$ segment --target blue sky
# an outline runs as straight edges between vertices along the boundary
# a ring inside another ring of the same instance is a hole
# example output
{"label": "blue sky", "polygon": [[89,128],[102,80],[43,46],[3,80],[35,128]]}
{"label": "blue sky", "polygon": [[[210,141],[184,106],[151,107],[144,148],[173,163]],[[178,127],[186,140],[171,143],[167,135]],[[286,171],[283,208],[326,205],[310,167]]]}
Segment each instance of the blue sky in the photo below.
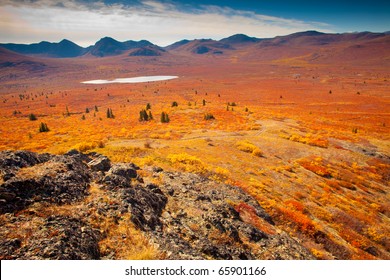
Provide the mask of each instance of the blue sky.
{"label": "blue sky", "polygon": [[163,46],[182,39],[208,38],[219,39],[238,33],[242,33],[261,38],[266,38],[308,30],[315,30],[334,33],[366,31],[381,32],[390,30],[390,1],[337,1],[333,0],[323,1],[307,1],[303,0],[289,1],[268,1],[229,0],[225,1],[213,0],[187,0],[183,1],[167,0],[106,0],[102,1],[78,0],[0,0],[0,42],[32,43],[44,40],[49,41],[59,41],[65,37],[83,46],[87,46],[92,44],[102,37],[109,36],[121,41],[146,39]]}

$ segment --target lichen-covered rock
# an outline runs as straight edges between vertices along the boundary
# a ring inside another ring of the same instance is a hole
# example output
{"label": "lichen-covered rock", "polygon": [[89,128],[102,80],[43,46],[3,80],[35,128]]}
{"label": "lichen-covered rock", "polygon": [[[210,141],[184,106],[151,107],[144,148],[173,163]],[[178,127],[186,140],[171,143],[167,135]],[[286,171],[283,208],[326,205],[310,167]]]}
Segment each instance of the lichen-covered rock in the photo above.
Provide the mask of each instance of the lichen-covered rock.
{"label": "lichen-covered rock", "polygon": [[81,161],[71,156],[52,156],[50,160],[45,161],[42,163],[37,163],[33,158],[40,158],[31,154],[30,157],[35,165],[28,165],[23,168],[20,167],[13,177],[1,184],[0,189],[0,213],[11,212],[23,209],[32,203],[40,201],[44,201],[61,204],[73,202],[79,200],[88,194],[88,188],[90,180],[89,168]]}
{"label": "lichen-covered rock", "polygon": [[102,180],[103,183],[111,188],[122,187],[129,187],[131,184],[131,180],[137,178],[137,172],[136,167],[137,166],[129,164],[119,163],[118,164],[114,164],[108,171]]}
{"label": "lichen-covered rock", "polygon": [[26,245],[19,249],[14,250],[12,258],[17,259],[39,259],[62,260],[79,260],[100,259],[100,254],[98,244],[99,234],[82,221],[74,218],[63,216],[51,216],[45,220],[43,225],[29,238]]}
{"label": "lichen-covered rock", "polygon": [[[132,223],[145,234],[148,239],[159,248],[165,258],[170,259],[311,259],[314,258],[306,249],[284,232],[277,228],[271,218],[258,202],[240,188],[216,182],[195,174],[176,172],[167,172],[160,168],[150,168],[150,177],[140,178],[137,165],[126,163],[111,163],[107,157],[94,153],[86,155],[74,150],[59,156],[20,151],[16,152],[0,152],[0,171],[3,176],[0,182],[0,259],[100,259],[99,241],[106,238],[111,226],[117,225],[124,215],[128,217],[126,222]],[[104,258],[114,257],[116,253],[105,252]],[[158,185],[149,182],[155,182],[158,176]],[[120,235],[118,241],[127,236]]]}
{"label": "lichen-covered rock", "polygon": [[165,252],[170,259],[297,259],[312,259],[313,257],[308,251],[285,233],[278,233],[271,218],[257,202],[240,188],[215,182],[194,174],[182,173],[162,172],[163,183],[159,186],[168,199],[161,219],[162,227],[157,230],[150,232],[151,237]]}
{"label": "lichen-covered rock", "polygon": [[111,167],[111,162],[107,157],[103,156],[100,156],[92,160],[88,163],[88,166],[94,171],[100,171],[104,172],[108,171]]}
{"label": "lichen-covered rock", "polygon": [[139,228],[143,230],[149,230],[153,231],[157,229],[161,229],[162,224],[160,218],[162,212],[167,202],[167,198],[157,186],[152,184],[150,184],[145,187],[138,186],[122,190],[122,198],[125,204],[129,205],[132,216],[131,217],[132,222]]}
{"label": "lichen-covered rock", "polygon": [[27,151],[0,151],[0,175],[3,181],[6,181],[15,176],[15,173],[21,168],[33,166],[37,164],[45,162],[49,160],[53,156],[48,154],[38,154],[33,152]]}

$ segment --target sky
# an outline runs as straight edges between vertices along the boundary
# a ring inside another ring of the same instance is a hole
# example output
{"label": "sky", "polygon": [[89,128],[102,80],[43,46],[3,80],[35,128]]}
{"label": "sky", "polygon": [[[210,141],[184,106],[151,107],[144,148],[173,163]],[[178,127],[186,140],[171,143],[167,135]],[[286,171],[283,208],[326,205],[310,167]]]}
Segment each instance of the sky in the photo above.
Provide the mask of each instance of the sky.
{"label": "sky", "polygon": [[268,0],[229,0],[225,1],[215,0],[186,0],[182,1],[170,0],[102,0],[98,1],[84,0],[0,0],[0,43],[34,43],[42,41],[57,42],[68,39],[84,47],[92,45],[102,37],[108,36],[120,41],[145,39],[163,47],[183,39],[198,39],[202,38],[221,39],[239,33],[260,38],[270,38],[302,31],[313,30],[330,33],[358,32],[362,31],[381,32],[390,31],[390,1],[372,1],[300,0],[290,1]]}

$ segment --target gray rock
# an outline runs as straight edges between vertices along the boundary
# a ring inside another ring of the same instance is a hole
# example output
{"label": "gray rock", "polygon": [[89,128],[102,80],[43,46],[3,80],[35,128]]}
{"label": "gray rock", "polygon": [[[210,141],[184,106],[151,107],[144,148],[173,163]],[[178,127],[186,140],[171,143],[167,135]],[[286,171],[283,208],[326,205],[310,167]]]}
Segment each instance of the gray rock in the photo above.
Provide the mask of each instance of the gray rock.
{"label": "gray rock", "polygon": [[[166,172],[159,168],[151,168],[151,177],[145,178],[145,182],[152,182],[153,176],[158,175],[161,184],[145,184],[143,179],[137,174],[138,166],[127,163],[111,163],[107,157],[94,153],[85,155],[77,151],[70,151],[66,154],[58,156],[37,154],[29,152],[0,152],[0,170],[4,180],[0,186],[0,213],[3,222],[0,228],[0,259],[86,259],[115,258],[116,252],[105,252],[103,257],[99,251],[99,241],[107,236],[104,229],[101,234],[91,227],[90,221],[110,221],[114,225],[119,224],[124,214],[131,212],[130,221],[146,235],[149,240],[157,246],[167,259],[310,259],[314,258],[307,250],[287,234],[275,228],[272,219],[257,201],[238,187],[215,182],[199,175],[176,172]],[[70,208],[73,202],[77,202],[77,210],[72,217],[63,215],[45,216],[50,214],[40,213],[39,207],[68,204]],[[34,229],[24,238],[15,239],[11,233],[16,228],[34,224]],[[89,187],[92,182],[102,195],[92,199],[84,200],[89,194]],[[319,235],[316,239],[335,248],[325,235]],[[381,254],[371,249],[372,254]],[[347,251],[339,256],[347,256]]]}
{"label": "gray rock", "polygon": [[39,259],[62,260],[81,260],[100,259],[100,253],[98,245],[99,238],[99,234],[83,222],[77,219],[64,216],[52,216],[45,220],[44,224],[19,251],[15,252],[15,259]]}
{"label": "gray rock", "polygon": [[105,184],[110,188],[114,188],[129,187],[131,184],[131,180],[137,178],[137,172],[134,165],[128,164],[121,163],[117,164],[114,164],[106,174],[102,181]]}
{"label": "gray rock", "polygon": [[100,156],[90,161],[88,164],[92,171],[101,171],[105,172],[109,170],[111,167],[111,163],[109,159],[107,157],[103,156]]}
{"label": "gray rock", "polygon": [[73,202],[79,200],[88,194],[88,188],[90,180],[90,175],[87,166],[82,162],[70,156],[56,156],[36,167],[36,172],[30,175],[26,175],[19,173],[3,183],[0,187],[0,197],[7,202],[0,204],[0,213],[13,212],[20,210],[35,202],[42,201],[61,204]]}
{"label": "gray rock", "polygon": [[130,207],[132,216],[131,217],[132,222],[139,228],[146,231],[150,230],[153,231],[157,229],[161,229],[162,224],[160,218],[163,210],[167,202],[167,198],[157,186],[152,184],[150,184],[145,187],[138,186],[122,190],[122,198],[125,204],[128,204]]}

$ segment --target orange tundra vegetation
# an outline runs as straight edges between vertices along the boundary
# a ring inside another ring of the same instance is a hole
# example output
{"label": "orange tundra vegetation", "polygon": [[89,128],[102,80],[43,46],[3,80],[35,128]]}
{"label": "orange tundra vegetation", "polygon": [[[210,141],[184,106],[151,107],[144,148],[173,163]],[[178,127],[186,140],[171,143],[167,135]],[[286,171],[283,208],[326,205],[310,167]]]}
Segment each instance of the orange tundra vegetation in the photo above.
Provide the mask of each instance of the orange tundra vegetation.
{"label": "orange tundra vegetation", "polygon": [[[179,170],[198,173],[213,179],[241,187],[262,205],[275,221],[275,226],[264,225],[254,218],[253,210],[246,204],[233,205],[241,217],[270,235],[280,227],[296,238],[318,258],[329,259],[390,259],[390,201],[390,115],[388,67],[375,60],[369,65],[351,62],[340,65],[337,59],[313,61],[301,56],[269,60],[253,59],[250,52],[212,57],[199,55],[194,59],[184,54],[174,61],[168,56],[153,58],[139,58],[117,57],[56,61],[56,67],[40,76],[29,76],[17,71],[18,79],[3,79],[0,85],[0,150],[25,150],[62,154],[74,148],[84,152],[95,151],[108,156],[112,161],[133,162],[141,166],[156,165],[168,170]],[[174,80],[133,84],[84,85],[81,80],[152,75],[172,72],[180,77]],[[128,216],[113,228],[107,227],[107,236],[114,231],[129,234],[123,226]],[[44,133],[39,132],[40,122],[47,124],[50,130]],[[146,246],[145,258],[159,255]],[[147,110],[148,120],[140,120],[140,110]],[[112,241],[104,240],[101,248],[113,247]],[[169,116],[169,122],[161,122],[160,117],[163,112]],[[125,257],[126,252],[118,251],[119,257]],[[2,70],[3,77],[10,73]],[[80,71],[80,64],[87,70]],[[31,113],[37,120],[31,121]]]}

